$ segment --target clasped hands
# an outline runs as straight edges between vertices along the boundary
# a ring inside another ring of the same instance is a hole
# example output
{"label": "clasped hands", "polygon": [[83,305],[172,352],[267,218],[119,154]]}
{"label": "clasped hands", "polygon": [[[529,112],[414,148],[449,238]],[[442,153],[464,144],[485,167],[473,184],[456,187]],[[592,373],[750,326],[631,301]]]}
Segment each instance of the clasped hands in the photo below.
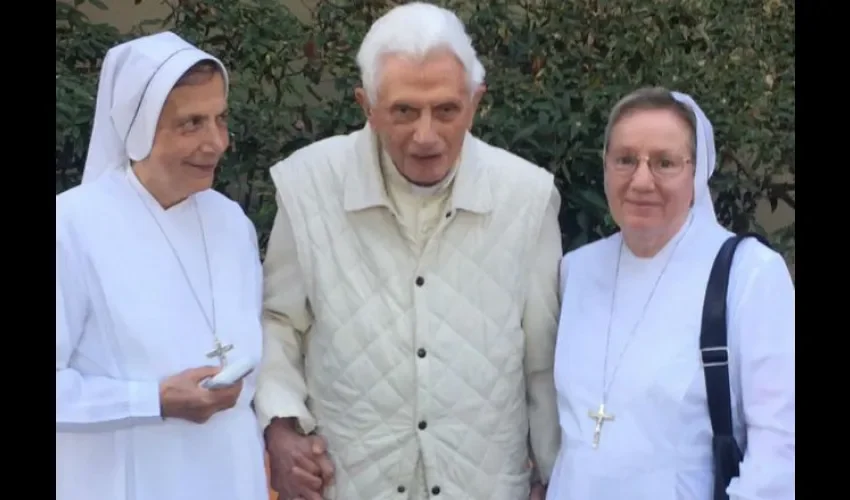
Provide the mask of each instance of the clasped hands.
{"label": "clasped hands", "polygon": [[334,468],[327,452],[327,445],[323,437],[312,435],[306,436],[299,433],[295,428],[295,419],[274,419],[265,431],[266,446],[269,457],[271,487],[278,493],[280,500],[322,500],[322,492],[333,480]]}

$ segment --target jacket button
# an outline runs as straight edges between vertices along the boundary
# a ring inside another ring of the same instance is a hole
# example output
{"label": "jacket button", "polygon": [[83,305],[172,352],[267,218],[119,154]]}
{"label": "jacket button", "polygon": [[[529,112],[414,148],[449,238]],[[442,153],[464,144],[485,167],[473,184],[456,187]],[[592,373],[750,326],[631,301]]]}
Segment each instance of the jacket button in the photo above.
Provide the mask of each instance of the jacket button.
{"label": "jacket button", "polygon": [[398,493],[404,493],[406,490],[405,486],[403,485],[399,485],[397,488]]}
{"label": "jacket button", "polygon": [[445,214],[446,219],[447,218],[450,218],[452,214],[452,212],[450,211]]}
{"label": "jacket button", "polygon": [[424,283],[424,278],[420,276],[416,278],[415,283],[417,286],[421,287]]}
{"label": "jacket button", "polygon": [[424,358],[426,355],[426,350],[423,348],[419,348],[417,352],[417,356],[420,358]]}
{"label": "jacket button", "polygon": [[425,430],[427,427],[427,425],[426,421],[423,420],[418,423],[418,428],[421,430]]}
{"label": "jacket button", "polygon": [[439,486],[433,486],[431,490],[432,495],[436,496],[439,495],[441,490]]}

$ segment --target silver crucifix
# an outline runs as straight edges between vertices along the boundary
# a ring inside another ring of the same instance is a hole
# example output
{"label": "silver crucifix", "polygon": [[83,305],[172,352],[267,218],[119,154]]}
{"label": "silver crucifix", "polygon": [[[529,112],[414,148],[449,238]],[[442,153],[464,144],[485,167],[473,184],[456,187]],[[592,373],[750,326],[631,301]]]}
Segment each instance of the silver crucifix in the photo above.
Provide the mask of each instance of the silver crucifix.
{"label": "silver crucifix", "polygon": [[596,411],[588,411],[588,416],[596,421],[593,440],[593,447],[594,449],[598,448],[599,442],[604,421],[609,420],[614,420],[614,414],[605,414],[605,406],[602,402]]}
{"label": "silver crucifix", "polygon": [[207,357],[211,359],[217,357],[219,360],[221,366],[225,366],[227,362],[226,353],[234,349],[232,344],[223,345],[220,340],[216,340],[216,348],[212,351],[207,354]]}

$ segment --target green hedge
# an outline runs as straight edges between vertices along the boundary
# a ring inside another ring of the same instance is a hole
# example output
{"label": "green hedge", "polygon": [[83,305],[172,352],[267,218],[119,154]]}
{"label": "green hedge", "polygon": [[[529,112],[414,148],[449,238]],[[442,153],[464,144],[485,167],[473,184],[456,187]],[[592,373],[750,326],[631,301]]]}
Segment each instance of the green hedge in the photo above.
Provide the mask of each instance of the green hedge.
{"label": "green hedge", "polygon": [[[761,202],[795,204],[795,3],[790,0],[650,0],[619,2],[544,0],[447,0],[438,3],[460,12],[488,71],[488,88],[474,132],[486,141],[508,149],[554,172],[565,202],[561,220],[568,249],[608,234],[614,229],[602,196],[600,150],[607,112],[620,96],[642,85],[662,85],[693,94],[715,124],[721,165],[713,181],[717,210],[725,225],[734,230],[759,230],[753,215]],[[78,182],[90,130],[99,61],[110,46],[127,37],[168,27],[221,58],[234,74],[231,101],[234,144],[224,161],[217,187],[242,203],[257,225],[264,243],[275,211],[267,168],[294,150],[317,139],[361,128],[364,120],[352,97],[358,79],[353,57],[370,23],[397,2],[382,0],[320,0],[309,20],[299,19],[279,0],[181,0],[166,19],[147,21],[125,35],[106,25],[92,24],[73,7],[57,0],[57,193]],[[794,224],[769,236],[791,262],[794,258]]]}

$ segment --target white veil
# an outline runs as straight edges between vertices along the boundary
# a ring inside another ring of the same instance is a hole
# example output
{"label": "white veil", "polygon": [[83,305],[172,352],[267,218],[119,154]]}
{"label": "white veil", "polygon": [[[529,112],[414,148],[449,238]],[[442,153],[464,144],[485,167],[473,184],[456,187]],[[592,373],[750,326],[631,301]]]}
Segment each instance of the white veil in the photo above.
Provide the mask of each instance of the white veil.
{"label": "white veil", "polygon": [[705,217],[717,223],[717,219],[709,187],[709,181],[715,169],[716,163],[716,153],[713,126],[702,110],[696,103],[691,96],[678,92],[671,92],[674,99],[691,109],[696,117],[696,160],[694,182],[694,205],[692,209],[695,216]]}
{"label": "white veil", "polygon": [[180,77],[193,65],[203,60],[212,60],[220,66],[227,86],[228,76],[223,64],[215,57],[193,46],[172,32],[164,32],[132,40],[114,47],[107,52],[102,65],[98,88],[93,126],[84,169],[82,183],[93,181],[107,171],[127,168],[131,160],[138,161],[148,156],[152,148],[159,116],[169,94]]}

